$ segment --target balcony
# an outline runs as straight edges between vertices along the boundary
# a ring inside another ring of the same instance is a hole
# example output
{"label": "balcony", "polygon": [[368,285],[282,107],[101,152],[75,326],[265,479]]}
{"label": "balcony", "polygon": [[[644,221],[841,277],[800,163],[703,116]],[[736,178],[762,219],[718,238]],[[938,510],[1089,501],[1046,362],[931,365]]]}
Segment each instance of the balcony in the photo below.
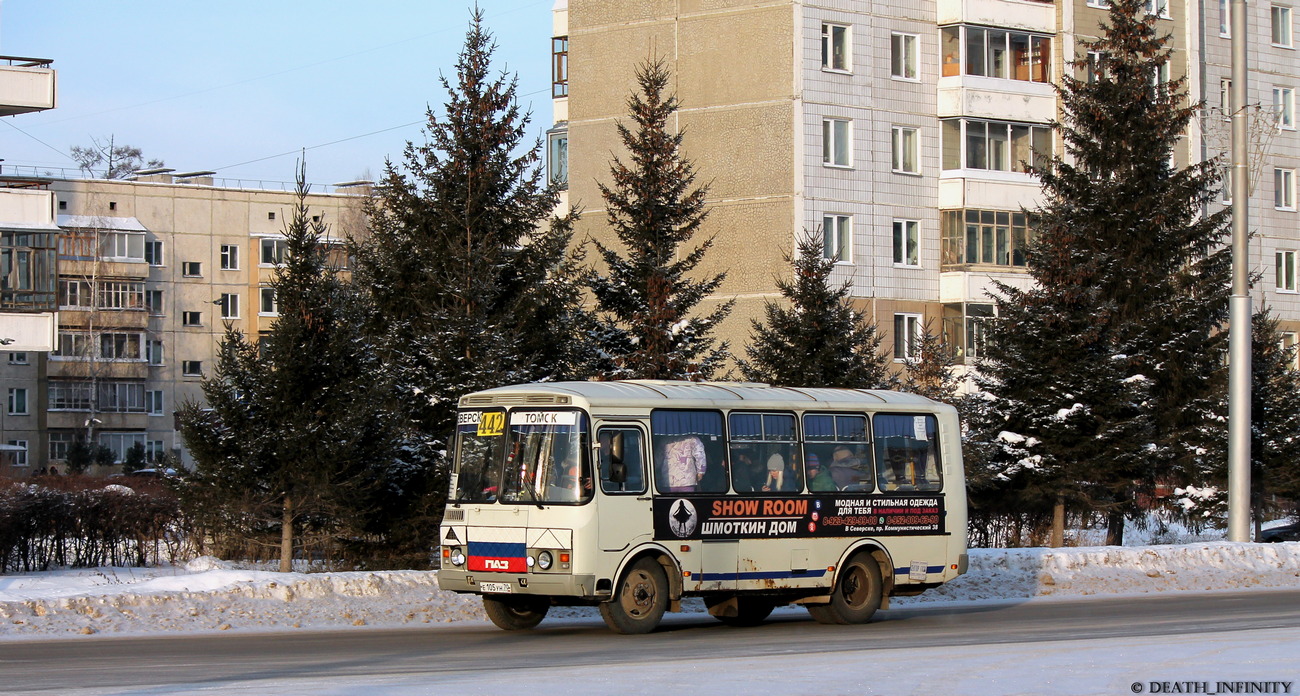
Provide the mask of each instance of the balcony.
{"label": "balcony", "polygon": [[56,71],[51,68],[52,60],[46,59],[0,56],[0,116],[7,116],[53,109],[56,105]]}
{"label": "balcony", "polygon": [[1054,0],[937,0],[937,24],[942,25],[962,23],[1022,29],[1039,32],[1056,33],[1056,8]]}

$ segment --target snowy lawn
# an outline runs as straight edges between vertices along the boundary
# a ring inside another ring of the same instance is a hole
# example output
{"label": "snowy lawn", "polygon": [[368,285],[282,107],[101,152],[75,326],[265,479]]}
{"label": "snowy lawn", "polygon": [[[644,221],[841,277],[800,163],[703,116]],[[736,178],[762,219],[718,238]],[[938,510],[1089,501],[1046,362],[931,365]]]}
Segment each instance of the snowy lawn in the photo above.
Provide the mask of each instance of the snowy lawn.
{"label": "snowy lawn", "polygon": [[[486,619],[478,597],[439,591],[434,573],[411,571],[311,573],[282,573],[240,569],[212,558],[201,558],[185,566],[143,569],[111,568],[0,576],[0,641],[103,634],[128,635],[174,632],[253,631],[355,627],[392,627]],[[1024,599],[1078,598],[1083,596],[1270,588],[1300,588],[1300,543],[1264,544],[1203,542],[1169,546],[1005,549],[971,549],[971,571],[958,580],[914,598],[893,599],[894,607],[931,603]],[[555,608],[550,617],[598,616],[593,608]],[[685,605],[693,611],[704,611],[698,600]]]}

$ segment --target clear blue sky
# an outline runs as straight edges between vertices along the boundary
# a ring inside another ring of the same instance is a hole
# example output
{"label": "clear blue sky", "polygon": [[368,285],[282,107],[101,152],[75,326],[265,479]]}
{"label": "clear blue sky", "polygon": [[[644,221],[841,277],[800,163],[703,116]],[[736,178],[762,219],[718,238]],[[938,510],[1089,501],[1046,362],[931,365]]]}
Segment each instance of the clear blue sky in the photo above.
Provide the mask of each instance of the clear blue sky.
{"label": "clear blue sky", "polygon": [[[4,167],[77,167],[66,155],[70,147],[111,135],[180,171],[217,170],[217,177],[290,181],[299,149],[306,148],[308,180],[320,185],[379,175],[386,156],[398,161],[406,141],[421,142],[426,105],[439,112],[446,98],[438,74],[454,78],[454,62],[462,45],[472,0],[0,0],[0,55],[53,59],[58,75],[58,109],[1,119],[0,152]],[[533,112],[533,131],[541,133],[551,121],[549,60],[552,0],[478,0],[498,44],[494,67],[518,75],[520,102]]]}

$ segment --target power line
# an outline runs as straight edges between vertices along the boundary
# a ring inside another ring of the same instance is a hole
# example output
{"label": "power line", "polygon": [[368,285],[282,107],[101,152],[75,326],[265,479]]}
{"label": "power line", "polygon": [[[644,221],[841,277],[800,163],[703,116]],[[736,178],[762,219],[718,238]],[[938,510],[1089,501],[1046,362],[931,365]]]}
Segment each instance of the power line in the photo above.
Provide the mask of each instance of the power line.
{"label": "power line", "polygon": [[12,124],[10,120],[3,120],[4,123],[20,133],[50,149],[71,160],[72,158],[68,153],[61,150],[32,135]]}

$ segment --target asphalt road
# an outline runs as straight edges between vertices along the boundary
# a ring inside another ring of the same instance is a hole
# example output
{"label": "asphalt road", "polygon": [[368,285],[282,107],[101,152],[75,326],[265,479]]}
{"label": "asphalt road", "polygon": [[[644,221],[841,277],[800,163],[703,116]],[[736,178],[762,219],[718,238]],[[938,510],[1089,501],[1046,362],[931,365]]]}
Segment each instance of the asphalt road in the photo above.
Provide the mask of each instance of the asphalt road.
{"label": "asphalt road", "polygon": [[0,643],[0,693],[55,693],[91,689],[149,689],[148,693],[166,693],[169,686],[219,690],[223,685],[248,684],[262,680],[467,673],[484,670],[523,670],[560,665],[573,667],[609,665],[626,657],[640,663],[670,661],[688,655],[749,657],[1003,643],[1007,644],[1114,637],[1202,634],[1241,630],[1300,627],[1300,591],[1259,591],[1239,593],[1186,594],[1164,597],[1096,598],[1086,600],[913,608],[884,611],[868,626],[827,626],[814,623],[805,613],[783,612],[758,628],[729,628],[702,614],[668,615],[659,631],[645,636],[612,635],[599,620],[549,620],[533,631],[510,633],[479,624],[384,630],[361,629],[314,633],[175,635],[153,638],[95,637],[46,641]]}

